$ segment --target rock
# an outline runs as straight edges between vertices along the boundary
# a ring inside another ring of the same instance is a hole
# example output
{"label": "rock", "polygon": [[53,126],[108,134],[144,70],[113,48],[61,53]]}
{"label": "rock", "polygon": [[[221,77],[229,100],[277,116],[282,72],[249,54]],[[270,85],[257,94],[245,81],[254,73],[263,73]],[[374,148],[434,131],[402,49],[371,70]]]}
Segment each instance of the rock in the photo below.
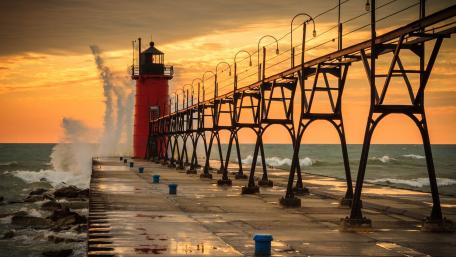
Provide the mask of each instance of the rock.
{"label": "rock", "polygon": [[43,201],[44,199],[45,198],[41,195],[32,195],[28,196],[25,200],[24,198],[24,202],[32,202]]}
{"label": "rock", "polygon": [[78,224],[82,224],[87,223],[87,218],[84,216],[82,216],[75,212],[72,212],[69,208],[65,207],[64,208],[55,210],[52,215],[47,218],[53,221],[54,221],[57,226],[68,225]]}
{"label": "rock", "polygon": [[48,237],[48,241],[50,241],[56,243],[60,243],[65,241],[65,238],[52,235],[51,235],[49,236]]}
{"label": "rock", "polygon": [[25,211],[19,211],[14,213],[11,215],[18,216],[27,216],[27,212]]}
{"label": "rock", "polygon": [[29,196],[34,195],[41,195],[49,190],[42,188],[38,188],[34,190],[29,193]]}
{"label": "rock", "polygon": [[49,199],[47,200],[55,201],[55,198],[53,194],[49,192],[47,192],[43,194],[44,199]]}
{"label": "rock", "polygon": [[41,205],[41,209],[49,211],[56,211],[54,210],[62,209],[62,205],[59,203],[55,201],[49,201],[47,202],[46,202]]}
{"label": "rock", "polygon": [[4,200],[4,197],[2,196],[0,196],[0,202],[1,204]]}
{"label": "rock", "polygon": [[14,225],[24,227],[30,227],[34,229],[46,229],[51,227],[53,223],[49,220],[44,218],[31,216],[25,215],[19,214],[21,215],[14,215],[11,220],[11,223]]}
{"label": "rock", "polygon": [[69,186],[67,187],[63,187],[58,189],[54,192],[54,196],[57,198],[71,198],[84,197],[88,197],[88,189],[84,190],[82,190],[74,186]]}
{"label": "rock", "polygon": [[11,204],[25,203],[23,202],[25,201],[20,200],[11,200],[6,203]]}
{"label": "rock", "polygon": [[80,233],[86,233],[88,228],[87,224],[81,224],[74,226],[72,229],[77,232]]}
{"label": "rock", "polygon": [[14,237],[15,236],[15,232],[14,230],[10,230],[8,231],[4,234],[3,239],[9,239]]}
{"label": "rock", "polygon": [[79,199],[75,200],[71,200],[66,202],[62,202],[61,205],[65,207],[67,207],[71,209],[84,209],[88,208],[88,201],[84,199]]}
{"label": "rock", "polygon": [[83,242],[86,240],[84,239],[72,238],[68,238],[56,236],[55,235],[51,235],[49,236],[48,237],[48,241],[53,242],[57,244],[63,242],[67,243],[74,242]]}
{"label": "rock", "polygon": [[89,196],[89,189],[87,188],[88,189],[84,189],[80,191],[79,196],[79,197],[88,198]]}
{"label": "rock", "polygon": [[66,257],[70,256],[73,252],[73,250],[71,249],[62,249],[60,250],[56,250],[46,251],[42,253],[43,256],[48,257]]}

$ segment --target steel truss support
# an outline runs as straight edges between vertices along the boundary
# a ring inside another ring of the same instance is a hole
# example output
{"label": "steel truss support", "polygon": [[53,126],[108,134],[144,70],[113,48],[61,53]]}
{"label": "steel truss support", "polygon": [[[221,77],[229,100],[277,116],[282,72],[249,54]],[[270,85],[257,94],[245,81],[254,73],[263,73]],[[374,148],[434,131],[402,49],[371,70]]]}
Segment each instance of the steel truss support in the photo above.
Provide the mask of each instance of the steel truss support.
{"label": "steel truss support", "polygon": [[[293,155],[292,164],[290,171],[286,194],[280,201],[282,205],[290,207],[300,207],[300,200],[294,194],[301,195],[306,194],[310,191],[303,186],[299,157],[301,142],[303,136],[309,125],[313,122],[319,120],[324,120],[330,122],[339,134],[347,186],[345,196],[340,200],[341,205],[351,206],[353,195],[352,182],[344,128],[341,107],[343,92],[350,64],[350,60],[338,60],[333,62],[319,64],[316,68],[308,68],[299,72],[298,75],[301,91],[301,116],[296,135],[293,140]],[[315,95],[320,92],[327,94],[330,112],[322,113],[318,113],[313,110]],[[311,88],[306,88],[305,84],[305,80],[310,78],[313,77],[313,82]],[[331,85],[330,78],[331,76],[337,79],[337,85]],[[295,172],[297,175],[296,187],[293,187]]]}
{"label": "steel truss support", "polygon": [[[296,89],[297,79],[293,77],[285,77],[270,83],[263,83],[259,89],[258,104],[255,109],[258,119],[254,119],[257,123],[252,127],[256,133],[257,137],[250,171],[248,184],[242,190],[242,194],[250,194],[259,192],[259,186],[273,187],[273,183],[268,176],[266,159],[265,158],[264,146],[262,137],[267,128],[273,125],[281,125],[288,131],[293,141],[294,133],[293,113],[294,99]],[[257,161],[259,153],[261,158],[263,175],[256,186],[255,182],[255,174]],[[280,113],[279,117],[272,117],[271,108],[280,106],[283,112]]]}
{"label": "steel truss support", "polygon": [[[374,131],[380,121],[388,115],[393,114],[402,114],[412,119],[419,130],[422,138],[426,159],[427,168],[433,204],[430,216],[426,218],[422,226],[422,230],[435,232],[448,231],[454,230],[452,222],[444,218],[442,213],[430,142],[428,129],[425,112],[424,99],[424,91],[429,79],[433,67],[445,35],[436,35],[432,52],[426,65],[425,62],[425,50],[424,40],[421,40],[419,34],[415,34],[419,38],[414,41],[404,41],[405,35],[401,36],[398,41],[394,43],[377,45],[371,49],[370,64],[367,55],[364,50],[361,50],[361,56],[366,73],[369,79],[371,94],[370,109],[367,121],[359,166],[353,203],[349,217],[346,217],[342,222],[341,230],[352,230],[362,228],[371,228],[371,220],[363,216],[361,209],[361,195],[366,169],[371,141]],[[398,77],[402,78],[409,94],[410,100],[408,103],[399,105],[386,104],[385,100],[388,95],[392,77]],[[390,50],[392,54],[392,60],[387,74],[377,74],[375,66],[376,59],[382,52]],[[402,63],[400,56],[401,50],[410,50],[419,60],[419,69],[406,69]],[[412,86],[412,80],[408,79],[411,74],[417,74],[419,77],[418,91],[414,92]],[[376,79],[380,77],[385,78],[380,95],[378,92]]]}
{"label": "steel truss support", "polygon": [[239,142],[237,134],[237,129],[231,129],[230,132],[230,137],[226,154],[224,169],[222,171],[222,179],[218,180],[217,184],[221,186],[225,185],[230,186],[232,185],[232,181],[233,180],[229,179],[228,172],[228,167],[231,154],[232,146],[234,140],[235,143],[236,151],[237,155],[238,163],[239,166],[238,171],[235,176],[236,179],[244,179],[247,177],[243,174],[242,165],[242,161],[240,151]]}

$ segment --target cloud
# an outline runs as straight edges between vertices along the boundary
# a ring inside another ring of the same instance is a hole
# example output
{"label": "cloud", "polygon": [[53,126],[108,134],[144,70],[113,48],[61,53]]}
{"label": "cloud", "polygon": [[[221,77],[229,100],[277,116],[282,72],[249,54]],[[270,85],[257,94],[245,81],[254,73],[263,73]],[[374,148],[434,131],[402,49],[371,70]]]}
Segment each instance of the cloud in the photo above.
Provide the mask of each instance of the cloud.
{"label": "cloud", "polygon": [[[125,1],[121,0],[103,1],[79,0],[69,1],[47,0],[43,1],[26,0],[0,1],[0,38],[2,42],[0,49],[0,55],[9,55],[22,52],[47,52],[63,54],[67,52],[86,52],[88,43],[102,45],[108,51],[129,48],[130,41],[140,36],[149,39],[151,35],[158,43],[163,44],[194,37],[237,28],[249,24],[272,22],[278,19],[290,19],[297,13],[304,11],[315,15],[337,4],[336,0],[315,1],[289,0],[276,1],[252,0],[248,1],[240,0],[223,1],[205,0],[196,0],[192,1],[180,0],[173,1],[163,0],[143,0]],[[342,13],[348,17],[364,11],[364,6],[358,3],[354,4],[349,3]],[[336,9],[330,13],[318,18],[318,22],[335,22],[337,15]]]}

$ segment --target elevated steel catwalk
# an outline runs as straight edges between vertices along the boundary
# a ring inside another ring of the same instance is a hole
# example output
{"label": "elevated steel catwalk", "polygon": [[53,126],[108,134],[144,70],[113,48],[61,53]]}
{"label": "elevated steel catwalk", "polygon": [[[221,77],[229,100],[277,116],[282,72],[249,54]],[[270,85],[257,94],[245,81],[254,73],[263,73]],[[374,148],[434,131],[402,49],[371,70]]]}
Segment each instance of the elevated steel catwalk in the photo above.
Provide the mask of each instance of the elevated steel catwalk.
{"label": "elevated steel catwalk", "polygon": [[[235,179],[247,179],[242,169],[239,147],[238,130],[246,128],[255,132],[257,138],[247,185],[241,191],[246,194],[259,193],[259,186],[272,186],[273,182],[268,177],[263,146],[263,133],[272,125],[282,125],[289,133],[293,148],[293,155],[286,193],[280,202],[284,207],[301,207],[301,200],[295,196],[309,193],[303,185],[299,157],[301,141],[308,126],[317,119],[330,122],[338,132],[341,144],[347,185],[347,191],[340,204],[351,206],[351,214],[341,224],[344,230],[362,227],[371,227],[371,222],[361,213],[361,195],[371,139],[377,125],[386,116],[393,113],[405,115],[414,121],[422,137],[433,203],[431,215],[423,222],[423,231],[451,231],[453,227],[452,222],[445,219],[442,213],[431,149],[424,105],[424,91],[428,82],[443,40],[450,37],[456,30],[456,22],[449,22],[431,30],[427,28],[456,17],[456,4],[425,17],[424,1],[420,1],[420,19],[378,36],[376,34],[376,16],[375,0],[371,0],[371,39],[343,48],[341,46],[341,29],[339,29],[339,50],[301,63],[271,76],[265,76],[266,51],[263,47],[263,64],[258,60],[258,81],[245,87],[237,88],[237,77],[235,72],[234,91],[218,96],[218,86],[216,73],[214,99],[199,101],[189,103],[187,94],[187,104],[182,103],[183,108],[179,111],[177,101],[175,112],[151,121],[149,145],[160,149],[149,149],[147,153],[156,153],[145,157],[166,164],[183,169],[186,165],[191,167],[187,173],[195,173],[198,166],[196,155],[197,141],[203,141],[206,160],[201,178],[211,178],[209,162],[213,142],[217,139],[220,162],[220,172],[223,176],[218,185],[231,185],[227,170],[232,144],[235,143],[239,162],[239,170],[236,175]],[[370,107],[367,121],[355,190],[353,191],[341,105],[346,79],[350,65],[355,62],[362,62],[370,86]],[[384,98],[388,95],[390,82],[393,77],[402,78],[411,99],[398,104],[387,104]],[[331,111],[324,113],[313,111],[314,95],[319,92],[326,93],[330,101]],[[387,74],[377,74],[377,59],[384,59],[387,54],[392,54]],[[228,149],[224,159],[220,143],[219,133],[224,130],[230,133]],[[400,57],[405,52],[418,59],[419,67],[406,67]],[[295,92],[298,86],[301,92],[300,113],[299,120],[296,120],[294,105]],[[269,110],[274,103],[282,106],[284,111],[281,117],[269,117]],[[255,180],[256,160],[261,157],[263,176],[257,185]],[[425,58],[425,42],[434,42],[429,58]],[[228,115],[229,124],[220,124],[221,115]],[[247,123],[241,119],[247,113],[252,115]],[[300,60],[304,60],[304,41]],[[418,76],[418,80],[410,80],[409,76]],[[303,40],[305,37],[305,23],[303,23]],[[377,78],[384,79],[381,84]],[[417,90],[412,89],[415,82]],[[209,140],[205,140],[209,132]]]}

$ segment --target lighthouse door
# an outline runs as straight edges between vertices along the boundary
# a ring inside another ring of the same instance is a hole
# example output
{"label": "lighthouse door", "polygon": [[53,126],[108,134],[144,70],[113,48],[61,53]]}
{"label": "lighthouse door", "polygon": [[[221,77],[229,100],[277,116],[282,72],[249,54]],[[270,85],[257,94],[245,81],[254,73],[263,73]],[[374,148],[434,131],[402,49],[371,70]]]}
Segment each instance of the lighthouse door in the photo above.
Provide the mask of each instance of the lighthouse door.
{"label": "lighthouse door", "polygon": [[149,131],[148,142],[146,152],[146,157],[147,159],[154,158],[158,157],[157,136],[153,134],[152,128],[151,125],[151,121],[155,120],[155,119],[159,118],[160,113],[159,106],[150,106],[149,115]]}

